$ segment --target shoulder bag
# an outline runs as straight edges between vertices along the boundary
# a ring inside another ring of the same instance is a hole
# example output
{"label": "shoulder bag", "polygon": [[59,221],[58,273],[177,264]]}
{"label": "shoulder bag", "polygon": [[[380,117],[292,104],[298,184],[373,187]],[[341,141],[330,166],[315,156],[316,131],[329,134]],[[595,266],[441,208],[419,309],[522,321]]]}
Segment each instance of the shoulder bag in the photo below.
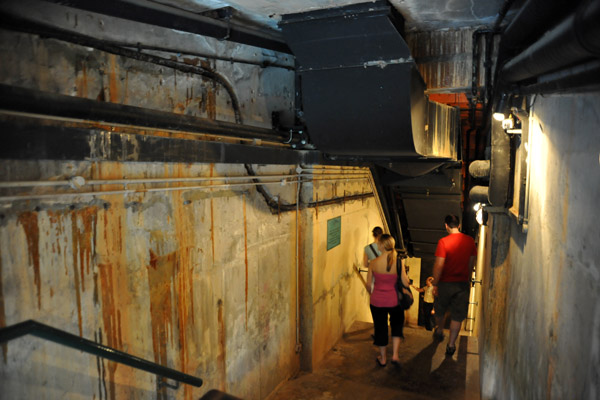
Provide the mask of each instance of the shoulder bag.
{"label": "shoulder bag", "polygon": [[401,270],[400,269],[402,264],[400,258],[397,263],[397,278],[396,289],[398,297],[398,303],[404,311],[405,310],[411,307],[414,301],[413,295],[410,289],[403,285],[401,274]]}

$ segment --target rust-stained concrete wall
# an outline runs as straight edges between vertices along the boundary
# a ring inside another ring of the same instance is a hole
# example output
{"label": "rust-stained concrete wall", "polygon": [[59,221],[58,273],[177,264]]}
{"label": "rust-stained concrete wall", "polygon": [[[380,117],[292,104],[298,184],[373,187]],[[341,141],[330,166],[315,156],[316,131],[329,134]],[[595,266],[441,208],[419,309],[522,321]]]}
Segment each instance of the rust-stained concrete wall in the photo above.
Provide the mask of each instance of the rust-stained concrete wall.
{"label": "rust-stained concrete wall", "polygon": [[[306,244],[311,246],[312,257],[311,274],[311,303],[306,305],[305,315],[310,317],[313,325],[304,332],[305,342],[311,344],[312,349],[310,354],[304,354],[303,367],[309,369],[317,366],[328,351],[355,320],[372,321],[369,306],[370,298],[354,269],[354,265],[362,267],[364,246],[372,242],[372,229],[376,226],[384,226],[373,197],[362,201],[354,201],[340,206],[311,209],[309,217],[312,221],[311,235],[313,239]],[[359,181],[352,184],[323,183],[314,187],[315,196],[321,199],[341,196],[347,193],[367,191],[370,187]],[[341,241],[340,245],[327,250],[327,220],[341,216]]]}
{"label": "rust-stained concrete wall", "polygon": [[483,278],[483,312],[481,350],[481,383],[483,399],[597,399],[600,394],[600,304],[600,229],[597,219],[598,199],[600,195],[600,137],[597,133],[600,128],[600,95],[595,93],[572,95],[538,96],[533,104],[529,146],[530,151],[531,183],[528,233],[524,233],[511,216],[494,214],[488,237],[490,241]]}
{"label": "rust-stained concrete wall", "polygon": [[[41,200],[0,202],[0,327],[32,319],[204,379],[203,388],[185,385],[178,390],[161,388],[153,375],[28,336],[1,346],[0,365],[1,398],[165,398],[193,399],[214,387],[247,399],[265,398],[277,385],[300,371],[301,357],[318,362],[354,320],[366,318],[369,301],[351,267],[374,226],[382,224],[373,198],[273,215],[254,186],[241,187],[53,198]],[[0,29],[0,78],[3,84],[233,122],[231,100],[221,87],[202,77],[56,40]],[[1,4],[26,17],[106,40],[147,43],[178,50],[160,56],[212,68],[231,83],[240,101],[240,111],[245,124],[270,127],[272,111],[280,111],[284,120],[293,118],[293,71],[286,68],[266,68],[246,63],[210,60],[193,54],[202,53],[291,66],[294,62],[286,55],[73,10],[51,3],[26,0]],[[173,178],[248,175],[244,167],[238,164],[109,162],[100,158],[86,161],[2,160],[1,181],[61,180],[76,176],[93,179]],[[304,203],[372,191],[367,181],[344,180],[306,185],[302,192]],[[342,216],[342,243],[332,252],[324,251],[325,232],[321,230],[328,216]],[[269,190],[287,203],[296,202],[296,184],[269,186]],[[287,174],[295,172],[296,165],[256,165],[258,174]],[[297,282],[301,289],[299,327],[296,322]],[[95,185],[97,191],[124,189],[121,185]],[[30,190],[38,194],[57,193],[57,187]],[[297,334],[303,343],[301,354],[297,352]],[[24,192],[4,189],[0,196]],[[142,134],[171,135],[167,132],[146,131]]]}
{"label": "rust-stained concrete wall", "polygon": [[[29,337],[4,345],[0,373],[4,393],[14,398],[62,397],[58,393],[80,394],[84,397],[111,398],[196,398],[209,388],[219,388],[246,398],[263,398],[278,384],[296,372],[299,364],[295,349],[295,212],[273,216],[256,190],[216,190],[100,196],[92,200],[78,199],[36,203],[15,203],[3,210],[0,232],[3,292],[2,324],[12,324],[28,319],[34,319],[172,368],[203,378],[206,384],[200,390],[186,385],[177,392],[159,389],[152,375]],[[76,166],[82,176],[98,179],[144,176],[178,177],[242,173],[242,166],[82,163]],[[295,188],[283,189],[280,194],[294,201]],[[39,162],[42,171],[59,168],[52,162]],[[15,162],[14,169],[24,166]]]}
{"label": "rust-stained concrete wall", "polygon": [[[195,398],[212,387],[246,398],[265,398],[277,385],[299,371],[300,356],[296,353],[296,212],[273,215],[254,188],[230,190],[217,188],[210,190],[98,196],[3,204],[0,229],[1,325],[10,325],[30,318],[204,379],[205,385],[200,390],[186,385],[177,392],[159,388],[153,375],[28,337],[5,344],[0,369],[3,391],[17,398],[62,397],[61,393],[102,398]],[[313,319],[312,339],[303,345],[317,363],[356,318],[368,311],[368,298],[352,269],[373,224],[380,224],[373,198],[305,210],[298,216],[301,257],[299,268],[312,271],[313,298],[304,299],[314,306],[302,317]],[[6,179],[32,179],[31,174],[42,180],[59,178],[60,171],[74,171],[89,179],[244,175],[243,166],[198,164],[194,165],[92,162],[67,163],[50,161],[31,163],[4,160]],[[327,216],[342,216],[342,244],[333,250],[325,251]],[[367,182],[342,183],[334,185],[350,194],[369,190]],[[295,202],[296,185],[271,190],[287,202]],[[258,173],[290,172],[292,166],[259,168]]]}

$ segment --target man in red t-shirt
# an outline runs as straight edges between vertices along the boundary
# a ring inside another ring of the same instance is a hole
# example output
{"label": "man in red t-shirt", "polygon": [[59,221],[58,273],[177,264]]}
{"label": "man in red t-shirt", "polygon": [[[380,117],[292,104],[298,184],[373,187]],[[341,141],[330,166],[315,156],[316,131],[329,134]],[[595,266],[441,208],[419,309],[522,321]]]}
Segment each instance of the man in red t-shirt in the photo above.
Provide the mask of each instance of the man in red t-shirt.
{"label": "man in red t-shirt", "polygon": [[473,238],[459,231],[460,223],[458,217],[454,215],[448,215],[445,219],[445,225],[448,235],[438,241],[435,256],[435,261],[433,269],[433,281],[435,300],[434,308],[437,322],[437,326],[433,337],[440,340],[444,338],[443,331],[445,314],[448,309],[451,316],[450,335],[446,350],[447,355],[452,356],[456,349],[455,344],[462,322],[467,316],[470,288],[470,279],[477,253],[476,247]]}

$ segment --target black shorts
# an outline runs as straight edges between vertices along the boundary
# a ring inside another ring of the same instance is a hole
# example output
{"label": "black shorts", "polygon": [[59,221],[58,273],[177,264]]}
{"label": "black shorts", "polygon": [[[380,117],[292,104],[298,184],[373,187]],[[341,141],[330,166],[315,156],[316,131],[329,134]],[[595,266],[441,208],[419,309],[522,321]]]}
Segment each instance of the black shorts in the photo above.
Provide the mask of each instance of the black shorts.
{"label": "black shorts", "polygon": [[449,309],[452,321],[462,322],[467,316],[470,291],[470,282],[440,282],[438,285],[438,296],[435,300],[434,305],[434,309],[437,316],[443,316]]}

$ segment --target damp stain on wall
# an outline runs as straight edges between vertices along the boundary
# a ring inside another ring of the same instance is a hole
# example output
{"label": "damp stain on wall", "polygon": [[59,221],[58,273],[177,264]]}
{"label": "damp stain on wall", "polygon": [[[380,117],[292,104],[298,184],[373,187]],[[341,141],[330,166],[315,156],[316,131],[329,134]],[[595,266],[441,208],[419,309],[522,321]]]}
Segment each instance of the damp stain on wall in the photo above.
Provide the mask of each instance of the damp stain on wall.
{"label": "damp stain on wall", "polygon": [[[152,331],[152,336],[154,359],[156,363],[164,366],[168,366],[167,352],[169,344],[173,345],[173,327],[172,286],[170,278],[174,275],[177,263],[177,254],[174,252],[164,255],[157,255],[154,251],[150,250],[150,265],[147,266],[147,271],[150,302],[150,312]],[[157,380],[157,395],[160,399],[166,396],[165,388],[160,386]]]}
{"label": "damp stain on wall", "polygon": [[77,60],[76,67],[77,68],[76,75],[76,79],[75,83],[77,90],[77,96],[80,97],[87,98],[88,94],[88,86],[87,67],[85,59],[81,58]]}
{"label": "damp stain on wall", "polygon": [[[195,343],[197,339],[194,324],[194,271],[196,248],[196,232],[194,228],[194,218],[193,205],[185,201],[181,192],[175,192],[173,196],[173,203],[176,239],[178,244],[177,261],[173,276],[176,313],[178,320],[178,339],[180,367],[181,372],[187,373],[197,368],[198,362],[194,357],[190,358],[187,346],[188,342]],[[190,385],[184,385],[184,399],[192,400],[192,391]],[[189,171],[179,164],[176,171],[178,177],[187,176]]]}
{"label": "damp stain on wall", "polygon": [[39,239],[38,212],[23,212],[18,217],[18,221],[24,231],[27,243],[29,260],[30,265],[33,267],[34,277],[34,283],[36,287],[38,309],[41,309],[41,287],[40,264]]}
{"label": "damp stain on wall", "polygon": [[222,299],[219,299],[217,303],[217,311],[218,333],[218,353],[217,357],[218,369],[220,377],[220,391],[226,391],[226,330],[224,318],[224,303]]}
{"label": "damp stain on wall", "polygon": [[82,314],[81,293],[85,291],[85,283],[86,277],[90,272],[90,265],[95,247],[96,235],[97,207],[89,207],[79,210],[71,211],[72,245],[72,255],[73,259],[72,263],[74,282],[74,287],[77,301],[78,321],[79,335],[83,337],[82,320]]}
{"label": "damp stain on wall", "polygon": [[110,102],[114,103],[118,103],[119,101],[118,85],[117,80],[118,74],[118,70],[116,58],[118,56],[110,54],[108,55],[110,67],[108,76],[109,82],[109,88]]}
{"label": "damp stain on wall", "polygon": [[[104,327],[106,334],[106,341],[108,346],[120,350],[123,346],[121,331],[121,314],[115,299],[115,292],[116,286],[113,273],[114,266],[110,264],[99,264],[98,267],[99,272],[102,297],[102,316]],[[115,389],[115,373],[119,364],[113,362],[108,362],[109,386],[110,390],[108,392],[112,400],[114,400],[116,392]]]}

